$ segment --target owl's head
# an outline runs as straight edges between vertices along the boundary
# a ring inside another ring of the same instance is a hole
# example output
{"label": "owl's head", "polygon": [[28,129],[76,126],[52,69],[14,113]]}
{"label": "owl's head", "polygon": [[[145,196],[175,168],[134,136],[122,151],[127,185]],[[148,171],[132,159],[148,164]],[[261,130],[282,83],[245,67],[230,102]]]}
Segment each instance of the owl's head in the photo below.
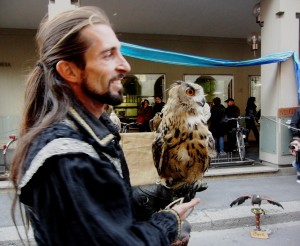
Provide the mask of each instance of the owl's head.
{"label": "owl's head", "polygon": [[188,111],[191,109],[195,109],[199,107],[203,107],[206,101],[203,88],[199,85],[198,84],[181,81],[177,81],[171,85],[169,92],[168,104],[171,103],[176,107],[180,106],[184,108],[184,109]]}

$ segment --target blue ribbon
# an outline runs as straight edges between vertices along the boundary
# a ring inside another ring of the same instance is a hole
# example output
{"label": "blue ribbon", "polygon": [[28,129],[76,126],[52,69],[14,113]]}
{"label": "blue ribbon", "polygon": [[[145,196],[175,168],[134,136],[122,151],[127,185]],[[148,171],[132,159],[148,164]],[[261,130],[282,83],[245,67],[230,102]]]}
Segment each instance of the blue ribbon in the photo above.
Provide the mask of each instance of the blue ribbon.
{"label": "blue ribbon", "polygon": [[121,42],[121,51],[124,56],[126,56],[146,60],[156,62],[178,65],[187,66],[214,67],[220,66],[227,67],[231,67],[252,66],[259,65],[282,62],[287,60],[292,57],[293,59],[296,78],[298,89],[298,100],[300,103],[300,65],[298,57],[296,53],[292,51],[282,52],[267,55],[260,58],[250,60],[242,61],[235,61],[212,58],[197,56],[190,55],[174,52],[167,51],[145,47],[137,45]]}

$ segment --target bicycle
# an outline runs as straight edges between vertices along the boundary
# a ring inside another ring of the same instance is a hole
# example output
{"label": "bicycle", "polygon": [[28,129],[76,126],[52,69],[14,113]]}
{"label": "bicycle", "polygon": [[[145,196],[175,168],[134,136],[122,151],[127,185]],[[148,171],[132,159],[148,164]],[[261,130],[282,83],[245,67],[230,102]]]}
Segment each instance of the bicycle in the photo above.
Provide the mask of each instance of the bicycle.
{"label": "bicycle", "polygon": [[125,133],[129,132],[129,131],[131,127],[134,128],[132,127],[136,128],[140,128],[139,127],[140,124],[136,122],[127,123],[121,122],[121,128],[120,133]]}
{"label": "bicycle", "polygon": [[4,166],[3,164],[4,168],[4,173],[6,173],[10,170],[9,169],[7,161],[7,155],[6,155],[9,148],[17,139],[18,138],[14,135],[10,135],[12,136],[9,136],[9,140],[10,139],[7,144],[6,143],[3,147],[3,156]]}
{"label": "bicycle", "polygon": [[240,116],[236,118],[229,118],[225,119],[225,122],[229,121],[234,120],[237,122],[237,127],[233,129],[235,131],[237,147],[239,154],[240,160],[243,161],[245,160],[245,144],[244,140],[246,137],[247,132],[248,130],[240,125],[240,120],[245,119],[250,119],[250,117],[248,116]]}

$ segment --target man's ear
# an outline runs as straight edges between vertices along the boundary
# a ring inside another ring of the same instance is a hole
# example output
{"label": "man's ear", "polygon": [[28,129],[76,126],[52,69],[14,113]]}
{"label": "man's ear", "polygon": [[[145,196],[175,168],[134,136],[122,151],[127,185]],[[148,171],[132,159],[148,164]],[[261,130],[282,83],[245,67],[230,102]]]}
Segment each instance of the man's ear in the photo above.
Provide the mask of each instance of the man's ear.
{"label": "man's ear", "polygon": [[61,60],[56,65],[56,69],[60,76],[68,82],[77,84],[77,83],[81,82],[81,77],[82,71],[72,62],[65,61]]}

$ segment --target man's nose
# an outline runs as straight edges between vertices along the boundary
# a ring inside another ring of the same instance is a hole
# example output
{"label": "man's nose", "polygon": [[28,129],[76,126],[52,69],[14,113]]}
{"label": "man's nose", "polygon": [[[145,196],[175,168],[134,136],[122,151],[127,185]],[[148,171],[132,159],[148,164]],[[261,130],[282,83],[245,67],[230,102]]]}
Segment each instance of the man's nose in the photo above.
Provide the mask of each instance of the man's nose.
{"label": "man's nose", "polygon": [[130,65],[122,54],[120,54],[120,62],[118,66],[118,69],[124,71],[122,72],[126,72],[126,73],[130,71],[131,70],[131,66]]}

